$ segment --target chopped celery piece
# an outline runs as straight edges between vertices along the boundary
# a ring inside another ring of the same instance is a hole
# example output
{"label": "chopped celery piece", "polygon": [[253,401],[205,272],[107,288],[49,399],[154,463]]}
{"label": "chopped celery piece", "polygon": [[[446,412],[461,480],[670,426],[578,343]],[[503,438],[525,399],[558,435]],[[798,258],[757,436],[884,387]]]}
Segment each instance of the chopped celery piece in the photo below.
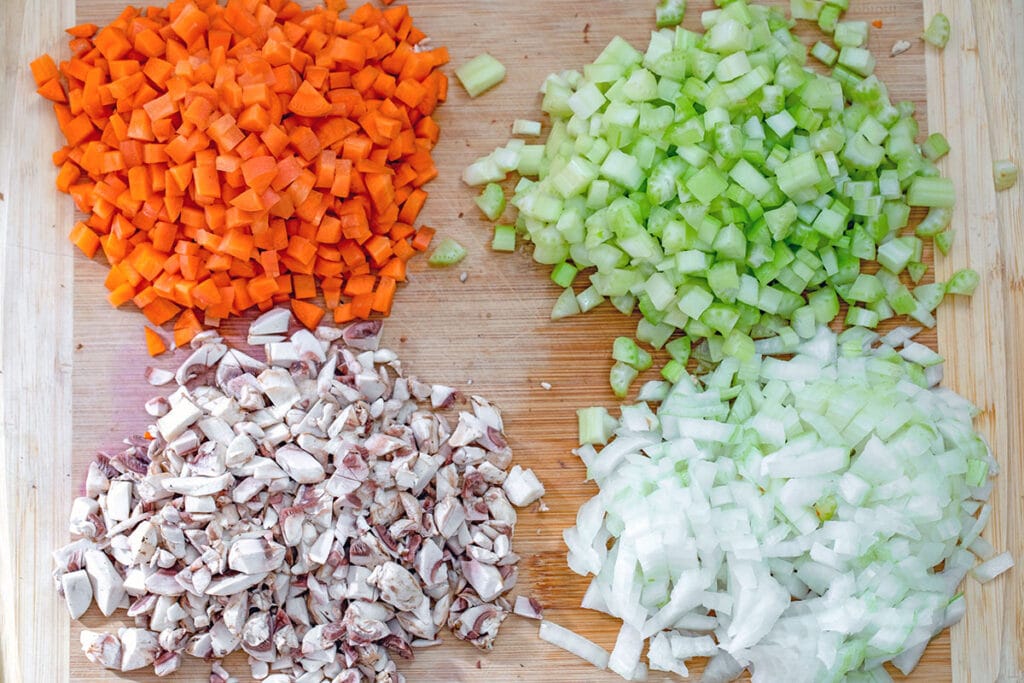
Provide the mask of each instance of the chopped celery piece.
{"label": "chopped celery piece", "polygon": [[936,161],[944,156],[950,151],[950,147],[945,137],[940,133],[931,133],[921,147],[923,155],[931,161]]}
{"label": "chopped celery piece", "polygon": [[932,45],[941,49],[945,47],[948,42],[951,31],[951,26],[950,21],[946,15],[938,12],[930,21],[922,37],[927,42]]}
{"label": "chopped celery piece", "polygon": [[993,174],[995,187],[996,191],[1003,191],[1013,187],[1017,180],[1018,176],[1018,168],[1011,160],[1007,159],[996,160],[993,164]]}
{"label": "chopped celery piece", "polygon": [[617,362],[612,365],[610,372],[610,384],[615,396],[619,398],[624,398],[627,394],[630,386],[638,375],[638,371],[632,367],[622,362]]}
{"label": "chopped celery piece", "polygon": [[608,413],[607,408],[599,407],[577,409],[579,440],[580,445],[603,445],[609,441],[618,422]]}
{"label": "chopped celery piece", "polygon": [[875,58],[867,49],[856,47],[845,46],[841,48],[837,63],[842,66],[864,77],[868,76],[873,72],[876,62]]}
{"label": "chopped celery piece", "polygon": [[952,209],[941,207],[933,207],[915,229],[915,234],[919,237],[934,237],[945,230],[950,224],[952,217]]}
{"label": "chopped celery piece", "polygon": [[683,363],[674,359],[668,362],[662,367],[661,372],[662,377],[673,384],[679,382],[686,373],[686,365]]}
{"label": "chopped celery piece", "polygon": [[565,288],[556,300],[551,313],[551,319],[556,320],[578,314],[581,312],[576,296],[572,288]]}
{"label": "chopped celery piece", "polygon": [[641,372],[651,367],[652,363],[652,359],[649,353],[638,346],[635,341],[627,337],[617,337],[614,342],[613,347],[612,356],[614,360],[624,363]]}
{"label": "chopped celery piece", "polygon": [[515,119],[512,125],[512,135],[537,136],[541,134],[542,126],[541,122],[533,120],[523,119]]}
{"label": "chopped celery piece", "polygon": [[851,306],[848,311],[845,321],[846,325],[852,327],[862,327],[872,329],[878,326],[881,317],[875,312],[867,309]]}
{"label": "chopped celery piece", "polygon": [[579,271],[577,267],[568,262],[562,262],[554,267],[551,273],[551,278],[553,282],[564,289],[570,287]]}
{"label": "chopped celery piece", "polygon": [[869,33],[869,24],[864,21],[842,21],[837,24],[832,38],[839,47],[862,47],[866,45]]}
{"label": "chopped celery piece", "polygon": [[817,41],[810,51],[811,55],[827,66],[833,66],[838,58],[839,52],[827,44],[821,41]]}
{"label": "chopped celery piece", "polygon": [[590,286],[575,296],[581,313],[585,313],[595,308],[603,302],[604,298],[597,290],[594,286]]}
{"label": "chopped celery piece", "polygon": [[951,248],[955,233],[951,230],[945,230],[934,237],[934,241],[935,245],[943,255],[947,255]]}
{"label": "chopped celery piece", "polygon": [[972,295],[980,282],[980,278],[978,273],[972,269],[962,269],[953,274],[953,275],[947,283],[945,290],[947,294]]}
{"label": "chopped celery piece", "polygon": [[475,98],[495,86],[505,78],[506,72],[504,65],[492,56],[485,52],[475,57],[455,70],[456,76],[471,98]]}
{"label": "chopped celery piece", "polygon": [[832,34],[836,29],[837,24],[842,12],[840,8],[833,5],[825,5],[818,14],[818,24],[821,30],[825,33]]}
{"label": "chopped celery piece", "polygon": [[675,26],[679,25],[683,20],[686,7],[686,0],[660,0],[655,8],[656,26],[660,28]]}
{"label": "chopped celery piece", "polygon": [[515,250],[516,240],[516,230],[513,225],[503,224],[499,224],[494,226],[494,233],[491,247],[494,251],[505,252],[511,252]]}
{"label": "chopped celery piece", "polygon": [[475,201],[478,206],[484,214],[489,220],[494,221],[500,217],[506,206],[506,199],[502,187],[496,183],[489,183]]}
{"label": "chopped celery piece", "polygon": [[912,206],[951,208],[955,203],[955,191],[952,181],[947,178],[939,177],[929,177],[919,176],[914,179],[907,191],[907,205]]}
{"label": "chopped celery piece", "polygon": [[685,366],[690,357],[692,348],[691,340],[687,337],[679,337],[669,342],[665,345],[665,349],[669,354],[672,359]]}
{"label": "chopped celery piece", "polygon": [[432,266],[443,267],[450,266],[458,263],[463,260],[467,253],[465,248],[453,238],[444,237],[437,245],[428,260],[428,264]]}
{"label": "chopped celery piece", "polygon": [[790,13],[794,19],[801,19],[817,21],[822,10],[823,6],[822,0],[790,0]]}

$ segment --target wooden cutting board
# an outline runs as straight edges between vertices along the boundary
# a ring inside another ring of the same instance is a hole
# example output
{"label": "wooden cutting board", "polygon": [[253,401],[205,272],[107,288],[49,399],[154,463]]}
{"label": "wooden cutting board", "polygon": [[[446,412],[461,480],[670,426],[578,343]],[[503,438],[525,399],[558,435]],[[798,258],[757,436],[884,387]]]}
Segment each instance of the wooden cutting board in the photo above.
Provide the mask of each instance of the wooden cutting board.
{"label": "wooden cutting board", "polygon": [[[595,492],[570,450],[575,444],[575,408],[595,404],[616,405],[607,386],[610,342],[617,335],[631,335],[636,323],[606,305],[587,315],[553,323],[547,317],[558,290],[524,252],[504,256],[489,251],[490,229],[471,200],[476,193],[459,182],[462,167],[507,140],[513,118],[540,118],[538,88],[547,72],[588,64],[616,33],[643,47],[651,30],[653,1],[562,3],[527,0],[513,3],[410,0],[416,24],[451,51],[454,67],[486,49],[508,66],[508,79],[499,88],[473,101],[453,82],[450,100],[441,109],[442,140],[435,153],[441,176],[429,185],[431,195],[421,220],[464,243],[470,253],[462,264],[447,270],[428,269],[423,259],[416,260],[385,329],[385,344],[399,352],[407,370],[427,381],[449,383],[492,399],[504,408],[507,431],[519,463],[533,468],[546,484],[548,512],[522,511],[514,545],[523,558],[517,592],[539,599],[551,620],[582,632],[610,650],[618,630],[615,620],[577,607],[588,582],[567,570],[561,531],[573,524],[577,507]],[[1007,410],[1021,390],[1019,362],[1007,339],[1020,339],[1019,294],[1019,249],[1001,256],[1001,242],[1016,247],[1015,234],[997,231],[995,197],[990,184],[990,144],[1020,144],[1019,113],[1003,107],[1007,129],[989,128],[984,92],[997,103],[1000,80],[982,81],[974,32],[974,11],[997,36],[1006,22],[1020,17],[1021,3],[1005,8],[974,8],[957,0],[902,1],[855,3],[848,17],[883,21],[883,28],[873,30],[870,48],[879,56],[878,72],[895,98],[915,101],[922,126],[945,131],[955,149],[943,168],[960,187],[955,255],[937,264],[940,277],[969,262],[988,277],[973,302],[947,305],[940,311],[939,346],[951,360],[951,384],[984,407],[982,422],[1003,465],[989,536],[995,545],[1019,553],[1021,541],[1020,464],[1009,457],[1021,446],[1019,417]],[[126,434],[143,432],[148,422],[140,404],[154,391],[141,376],[147,364],[173,368],[183,354],[151,361],[143,350],[141,314],[108,308],[102,283],[106,270],[59,245],[59,268],[73,268],[73,282],[66,282],[65,324],[57,328],[68,405],[61,405],[55,418],[72,441],[61,476],[38,484],[58,495],[38,517],[31,566],[48,573],[47,553],[63,539],[68,500],[79,491],[85,469],[95,450],[115,447]],[[952,656],[948,632],[934,640],[911,679],[915,681],[1021,680],[1021,581],[1015,573],[980,592],[969,585],[970,613],[954,633]],[[493,653],[482,653],[448,636],[445,646],[420,652],[403,669],[413,681],[619,681],[536,639],[536,621],[508,619]],[[39,600],[52,607],[51,584],[45,576],[24,576],[16,559],[16,584],[33,592],[14,614],[20,623],[20,660],[6,658],[6,667],[21,666],[21,680],[122,680],[87,662],[77,646],[80,624],[68,627],[62,610],[56,637],[39,638],[30,613]],[[70,199],[55,193],[44,150],[10,167],[42,175],[42,202],[64,204],[50,227],[63,235],[70,226]],[[954,37],[943,56],[914,40],[924,22],[941,4],[954,21]],[[81,0],[60,25],[109,22],[124,6],[111,0]],[[1020,78],[1021,39],[992,58],[993,73]],[[198,681],[209,671],[205,663],[187,660],[175,680]],[[41,118],[31,124],[47,131],[54,127],[46,108],[29,98],[19,102]],[[711,0],[691,0],[686,25],[694,29]],[[31,498],[13,477],[1,480],[12,502]],[[905,37],[915,46],[897,59],[886,56],[892,43]],[[243,657],[229,659],[230,672],[246,681],[249,672]],[[35,52],[57,49],[55,35],[37,35]],[[101,628],[105,620],[93,609],[82,621],[87,628]],[[12,360],[32,354],[5,348],[5,374]],[[1020,194],[1004,208],[1003,218],[1021,210]],[[228,338],[239,339],[240,324],[226,327]],[[13,510],[7,520],[13,530],[22,516]],[[34,25],[30,1],[23,22]],[[928,330],[923,339],[934,345],[937,333]],[[1003,318],[1001,311],[1012,304],[1015,315]],[[803,26],[800,35],[817,36],[816,30]],[[27,427],[20,437],[35,444]]]}

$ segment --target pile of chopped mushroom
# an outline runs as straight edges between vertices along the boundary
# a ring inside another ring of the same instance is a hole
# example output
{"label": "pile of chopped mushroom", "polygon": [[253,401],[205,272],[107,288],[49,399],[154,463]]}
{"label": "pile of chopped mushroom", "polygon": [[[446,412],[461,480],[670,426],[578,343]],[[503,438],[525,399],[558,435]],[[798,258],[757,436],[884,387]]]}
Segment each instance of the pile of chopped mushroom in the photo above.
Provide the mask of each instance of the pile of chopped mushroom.
{"label": "pile of chopped mushroom", "polygon": [[[183,653],[212,661],[211,682],[229,679],[219,660],[239,648],[248,653],[253,677],[271,682],[342,683],[402,681],[391,655],[411,659],[414,648],[438,644],[442,627],[486,650],[512,607],[503,595],[516,584],[518,556],[511,549],[517,506],[529,505],[543,495],[543,487],[530,470],[507,471],[512,459],[499,411],[481,397],[465,399],[454,390],[403,376],[396,353],[379,348],[380,322],[360,322],[343,329],[300,330],[287,339],[288,317],[273,313],[257,322],[254,336],[266,341],[267,363],[230,348],[211,332],[203,335],[177,373],[149,372],[151,383],[178,382],[175,392],[145,404],[156,425],[117,454],[101,454],[89,467],[85,496],[74,500],[69,528],[76,540],[56,552],[55,578],[73,619],[80,617],[94,601],[105,616],[123,607],[136,626],[112,632],[82,631],[81,640],[87,658],[106,667],[128,671],[152,665],[158,676],[176,671]],[[443,411],[462,403],[454,429]]]}

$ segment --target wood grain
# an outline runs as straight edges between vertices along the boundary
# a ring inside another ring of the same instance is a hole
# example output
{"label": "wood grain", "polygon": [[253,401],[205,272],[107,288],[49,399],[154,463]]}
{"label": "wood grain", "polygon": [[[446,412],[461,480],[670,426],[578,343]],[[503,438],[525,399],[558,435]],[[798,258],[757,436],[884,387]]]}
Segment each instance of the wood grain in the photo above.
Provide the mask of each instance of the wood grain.
{"label": "wood grain", "polygon": [[[1024,43],[1012,37],[1011,28],[1024,26],[1024,2],[963,3],[957,0],[925,0],[925,15],[944,11],[956,28],[944,51],[929,50],[926,56],[929,82],[928,126],[949,133],[952,150],[942,167],[959,189],[954,221],[958,228],[955,250],[937,264],[937,277],[947,277],[957,268],[972,267],[982,274],[982,285],[970,301],[956,301],[942,309],[938,327],[940,350],[953,358],[947,365],[946,385],[973,400],[982,411],[977,420],[978,429],[986,436],[1002,469],[991,500],[993,515],[985,535],[998,550],[1009,550],[1020,563],[1024,549],[1022,497],[1024,477],[1019,451],[1022,442],[1021,395],[1024,379],[1020,366],[1023,300],[1021,295],[1022,255],[1020,224],[1024,188],[1020,184],[997,199],[991,180],[993,158],[1013,157],[1022,162],[1020,106],[1012,106],[1010,97],[1024,82]],[[952,669],[956,681],[1024,681],[1024,648],[1021,631],[1024,620],[1024,573],[1018,569],[983,587],[969,579],[964,585],[968,610],[963,622],[952,629]]]}
{"label": "wood grain", "polygon": [[[573,523],[576,507],[594,492],[572,455],[576,407],[598,403],[614,406],[606,386],[608,344],[615,335],[631,333],[635,323],[606,308],[556,325],[547,318],[557,290],[526,254],[496,255],[488,250],[489,232],[457,176],[468,161],[504,142],[514,117],[539,118],[537,87],[547,72],[588,63],[616,32],[641,46],[651,26],[651,2],[546,3],[541,0],[463,3],[410,1],[418,25],[451,49],[455,66],[487,48],[508,66],[508,80],[496,90],[471,102],[457,86],[439,115],[444,130],[436,158],[443,174],[432,184],[424,220],[465,243],[470,255],[457,269],[437,271],[418,261],[385,329],[386,342],[423,379],[463,385],[502,404],[517,460],[535,469],[548,486],[549,513],[523,512],[514,542],[523,559],[519,589],[547,604],[549,617],[611,648],[617,630],[613,620],[576,608],[587,582],[566,569],[560,530]],[[12,157],[0,161],[3,285],[3,468],[0,472],[0,534],[9,552],[0,552],[0,595],[14,595],[13,609],[0,610],[4,681],[124,680],[85,662],[49,581],[49,551],[66,537],[64,518],[91,454],[146,426],[139,403],[151,390],[141,377],[148,360],[142,342],[140,314],[110,310],[103,300],[103,268],[76,255],[72,264],[64,237],[71,224],[71,201],[52,190],[53,171],[45,161],[56,144],[56,129],[46,106],[36,99],[24,64],[42,50],[58,50],[61,29],[79,21],[108,22],[122,7],[112,0],[79,0],[77,11],[39,0],[16,5],[3,2],[4,74],[1,139]],[[1011,457],[1024,443],[1019,406],[1022,307],[1017,233],[1024,201],[1019,191],[993,196],[989,149],[1021,150],[1023,40],[1007,27],[1021,24],[1021,2],[938,0],[885,2],[854,2],[850,17],[885,20],[870,46],[881,56],[896,39],[916,37],[923,19],[941,5],[954,21],[955,40],[941,57],[919,44],[896,60],[880,56],[879,71],[896,99],[913,99],[923,113],[927,85],[929,126],[946,132],[957,156],[945,162],[962,195],[957,222],[962,226],[953,257],[937,264],[939,275],[968,262],[992,275],[973,303],[948,306],[940,312],[940,348],[950,359],[950,381],[986,408],[984,426],[1004,466],[989,539],[1021,555],[1020,464]],[[1021,584],[1017,574],[971,594],[971,615],[954,634],[953,666],[948,634],[933,642],[911,681],[1020,681]],[[414,681],[617,681],[536,640],[534,623],[510,619],[494,652],[485,655],[459,642],[425,651],[405,669]],[[209,668],[192,661],[175,680],[199,680]],[[691,1],[686,24],[693,29],[710,0]],[[231,670],[245,679],[247,666],[239,659]],[[85,626],[98,627],[103,619],[90,612]]]}
{"label": "wood grain", "polygon": [[[63,48],[62,29],[74,21],[74,8],[71,0],[27,0],[16,7],[11,3],[0,3],[0,66],[4,67],[0,85],[0,258],[0,408],[2,418],[0,482],[0,681],[54,681],[59,671],[66,679],[70,640],[67,614],[47,578],[51,570],[50,550],[65,542],[66,530],[59,520],[66,515],[70,498],[71,430],[71,340],[70,331],[73,279],[72,250],[64,236],[72,218],[72,206],[52,193],[52,170],[45,161],[59,144],[50,106],[35,94],[35,87],[25,65],[42,51]],[[40,656],[44,642],[47,657]]]}

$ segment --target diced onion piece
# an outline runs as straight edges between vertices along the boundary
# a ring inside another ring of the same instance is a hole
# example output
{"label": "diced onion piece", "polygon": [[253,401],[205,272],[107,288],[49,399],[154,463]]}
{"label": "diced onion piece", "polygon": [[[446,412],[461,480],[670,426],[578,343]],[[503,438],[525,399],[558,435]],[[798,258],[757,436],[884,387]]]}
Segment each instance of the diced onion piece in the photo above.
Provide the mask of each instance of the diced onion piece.
{"label": "diced onion piece", "polygon": [[590,663],[599,669],[607,668],[609,657],[609,653],[598,645],[574,632],[545,619],[540,625],[539,634],[540,638]]}
{"label": "diced onion piece", "polygon": [[1007,551],[995,556],[979,565],[973,568],[970,572],[972,576],[981,583],[987,583],[1012,568],[1015,564],[1011,554]]}

